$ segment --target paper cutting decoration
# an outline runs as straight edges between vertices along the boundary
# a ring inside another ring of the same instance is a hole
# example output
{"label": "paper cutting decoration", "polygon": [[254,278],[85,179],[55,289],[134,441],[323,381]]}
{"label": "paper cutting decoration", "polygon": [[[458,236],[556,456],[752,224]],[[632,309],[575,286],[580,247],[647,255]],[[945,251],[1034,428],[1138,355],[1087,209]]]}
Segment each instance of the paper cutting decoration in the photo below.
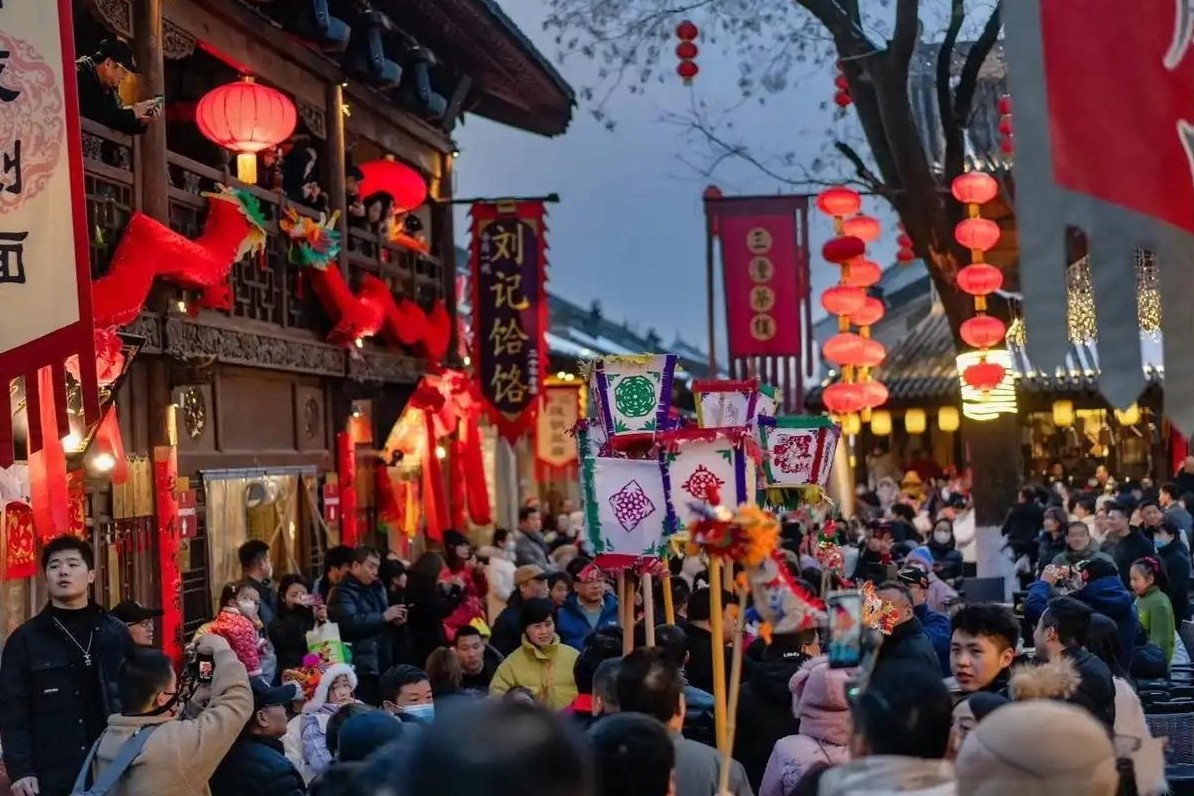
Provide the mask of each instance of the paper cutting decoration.
{"label": "paper cutting decoration", "polygon": [[594,394],[598,397],[600,416],[610,437],[640,434],[652,434],[666,429],[672,391],[672,383],[676,362],[675,355],[610,356],[594,362],[591,380]]}
{"label": "paper cutting decoration", "polygon": [[668,502],[664,484],[664,469],[659,461],[606,458],[594,458],[584,461],[584,477],[586,516],[585,528],[590,547],[600,556],[626,557],[626,563],[643,556],[660,557],[666,550],[670,527]]}
{"label": "paper cutting decoration", "polygon": [[695,380],[691,388],[696,398],[696,408],[699,428],[737,427],[747,425],[753,421],[758,398],[758,380],[731,381],[727,380]]}
{"label": "paper cutting decoration", "polygon": [[754,462],[742,448],[747,441],[742,438],[743,428],[736,439],[730,433],[721,433],[712,437],[708,431],[672,431],[667,438],[667,451],[662,454],[667,463],[669,494],[680,525],[686,525],[699,518],[691,506],[708,500],[711,487],[729,506],[753,502],[755,474]]}
{"label": "paper cutting decoration", "polygon": [[764,470],[766,484],[770,487],[796,487],[808,485],[826,486],[841,429],[828,418],[782,416],[760,420],[760,441],[766,455]]}

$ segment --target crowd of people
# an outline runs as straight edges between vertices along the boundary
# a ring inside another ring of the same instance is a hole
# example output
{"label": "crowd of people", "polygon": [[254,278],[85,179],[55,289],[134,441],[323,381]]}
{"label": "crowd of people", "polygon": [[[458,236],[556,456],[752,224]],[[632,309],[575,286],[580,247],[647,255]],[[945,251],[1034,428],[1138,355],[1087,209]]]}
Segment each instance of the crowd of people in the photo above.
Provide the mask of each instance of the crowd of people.
{"label": "crowd of people", "polygon": [[[222,590],[217,615],[194,634],[182,672],[153,644],[155,610],[127,601],[107,612],[90,599],[95,564],[87,542],[63,536],[45,545],[41,561],[50,603],[9,637],[0,660],[0,742],[12,793],[24,796],[103,792],[115,794],[557,794],[567,796],[722,796],[714,696],[731,672],[737,599],[725,591],[723,622],[712,621],[713,584],[700,556],[672,560],[670,577],[655,581],[654,616],[639,593],[627,628],[609,577],[589,556],[568,512],[545,533],[538,508],[525,507],[514,531],[497,530],[480,548],[456,530],[445,532],[442,552],[425,552],[410,563],[366,547],[329,549],[314,583],[291,573],[274,582],[269,545],[253,540],[240,547],[241,578]],[[767,634],[754,607],[748,609],[728,783],[732,796],[888,794],[1164,793],[1166,784],[1160,741],[1151,737],[1133,682],[1177,659],[1173,625],[1181,610],[1160,556],[1133,557],[1124,575],[1115,548],[1074,557],[1060,550],[1039,568],[1018,616],[1006,605],[966,601],[946,516],[925,537],[896,511],[889,518],[858,528],[783,526],[781,551],[791,580],[813,596],[868,580],[890,609],[892,624],[860,668],[834,668],[822,652],[823,628]],[[1089,548],[1070,516],[1041,505],[1038,550],[1063,526],[1070,554]],[[1183,545],[1180,530],[1165,518],[1151,531],[1156,549]],[[821,571],[825,548],[854,549],[854,566]],[[1112,520],[1108,539],[1150,533]],[[1047,728],[1063,727],[1067,744],[1048,743]]]}

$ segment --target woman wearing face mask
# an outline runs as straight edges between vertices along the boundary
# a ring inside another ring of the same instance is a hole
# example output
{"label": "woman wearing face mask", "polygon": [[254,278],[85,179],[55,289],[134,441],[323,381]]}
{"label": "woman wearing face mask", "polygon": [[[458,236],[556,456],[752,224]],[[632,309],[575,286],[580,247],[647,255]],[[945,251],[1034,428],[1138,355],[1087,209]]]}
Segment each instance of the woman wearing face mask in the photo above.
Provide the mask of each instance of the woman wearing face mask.
{"label": "woman wearing face mask", "polygon": [[196,639],[207,632],[219,635],[226,640],[251,677],[262,676],[261,653],[264,641],[259,634],[258,606],[260,598],[256,588],[246,582],[225,584],[220,595],[220,610],[213,621],[197,630]]}
{"label": "woman wearing face mask", "polygon": [[949,585],[956,588],[960,585],[963,574],[963,561],[961,553],[956,550],[956,544],[953,531],[952,523],[947,520],[938,520],[934,525],[930,539],[927,545],[933,557],[933,567],[935,574]]}
{"label": "woman wearing face mask", "polygon": [[479,554],[482,558],[487,557],[489,562],[486,569],[488,588],[486,595],[486,603],[488,622],[491,626],[505,607],[514,588],[515,560],[515,541],[509,530],[504,528],[497,528],[493,533],[491,544],[480,548]]}

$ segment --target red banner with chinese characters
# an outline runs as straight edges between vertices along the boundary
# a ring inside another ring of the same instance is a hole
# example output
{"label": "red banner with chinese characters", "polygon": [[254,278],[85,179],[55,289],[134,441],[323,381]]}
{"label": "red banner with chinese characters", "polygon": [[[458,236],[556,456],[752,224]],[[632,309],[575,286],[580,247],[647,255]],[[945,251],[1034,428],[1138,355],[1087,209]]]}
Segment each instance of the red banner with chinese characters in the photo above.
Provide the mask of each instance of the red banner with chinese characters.
{"label": "red banner with chinese characters", "polygon": [[181,536],[179,502],[177,488],[177,451],[173,446],[154,447],[153,461],[155,502],[158,532],[158,555],[161,589],[161,607],[164,612],[162,619],[162,651],[177,664],[181,663],[182,649],[182,599],[181,576],[178,560]]}
{"label": "red banner with chinese characters", "polygon": [[582,400],[582,384],[579,380],[571,383],[552,383],[545,386],[536,426],[536,474],[539,481],[568,480],[577,478],[579,456],[577,444],[571,432],[583,415]]}
{"label": "red banner with chinese characters", "polygon": [[532,429],[546,372],[548,355],[545,337],[548,323],[545,209],[541,202],[474,203],[471,213],[472,221],[471,265],[473,296],[472,308],[473,366],[489,418],[507,440],[513,442]]}
{"label": "red banner with chinese characters", "polygon": [[803,197],[722,198],[707,205],[708,212],[714,214],[721,243],[729,350],[730,358],[759,357],[793,357],[802,355],[801,314],[808,318],[810,289],[806,223],[807,201]]}
{"label": "red banner with chinese characters", "polygon": [[4,552],[3,575],[1,579],[7,581],[24,579],[34,576],[37,572],[36,536],[34,530],[33,516],[29,504],[13,500],[3,507]]}
{"label": "red banner with chinese characters", "polygon": [[[86,423],[98,422],[100,412],[92,318],[89,241],[81,149],[71,0],[0,4],[0,298],[0,468],[14,462],[13,404],[8,386],[13,379],[23,379],[35,509],[42,510],[38,503],[54,499],[35,482],[51,480],[65,492],[65,470],[51,462],[39,465],[44,439],[50,460],[63,458],[56,430],[68,429],[66,359],[78,354],[78,378]],[[44,423],[42,410],[48,406],[51,424]]]}
{"label": "red banner with chinese characters", "polygon": [[69,518],[68,522],[67,533],[81,539],[87,539],[86,516],[86,476],[84,470],[75,470],[68,473]]}
{"label": "red banner with chinese characters", "polygon": [[337,437],[337,457],[338,485],[340,500],[340,543],[354,548],[358,543],[357,494],[356,489],[356,457],[354,440],[349,432],[338,432]]}

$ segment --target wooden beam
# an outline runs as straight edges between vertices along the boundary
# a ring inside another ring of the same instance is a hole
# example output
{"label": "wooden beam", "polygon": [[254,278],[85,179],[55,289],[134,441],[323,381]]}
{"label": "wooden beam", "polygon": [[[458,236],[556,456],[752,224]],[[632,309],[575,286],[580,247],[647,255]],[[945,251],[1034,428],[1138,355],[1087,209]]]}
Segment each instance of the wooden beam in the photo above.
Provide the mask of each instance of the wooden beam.
{"label": "wooden beam", "polygon": [[[145,133],[137,138],[136,144],[139,151],[138,174],[141,190],[140,210],[153,219],[166,223],[169,215],[168,197],[167,146],[165,119],[160,116],[149,121]],[[162,16],[163,0],[141,0],[133,4],[135,37],[133,41],[140,77],[141,100],[165,94]]]}
{"label": "wooden beam", "polygon": [[327,145],[326,149],[327,165],[325,178],[332,204],[331,209],[338,216],[337,226],[341,240],[345,242],[340,248],[339,265],[342,272],[348,276],[347,247],[346,159],[344,114],[342,110],[343,98],[343,90],[341,84],[333,82],[327,85],[326,120]]}

